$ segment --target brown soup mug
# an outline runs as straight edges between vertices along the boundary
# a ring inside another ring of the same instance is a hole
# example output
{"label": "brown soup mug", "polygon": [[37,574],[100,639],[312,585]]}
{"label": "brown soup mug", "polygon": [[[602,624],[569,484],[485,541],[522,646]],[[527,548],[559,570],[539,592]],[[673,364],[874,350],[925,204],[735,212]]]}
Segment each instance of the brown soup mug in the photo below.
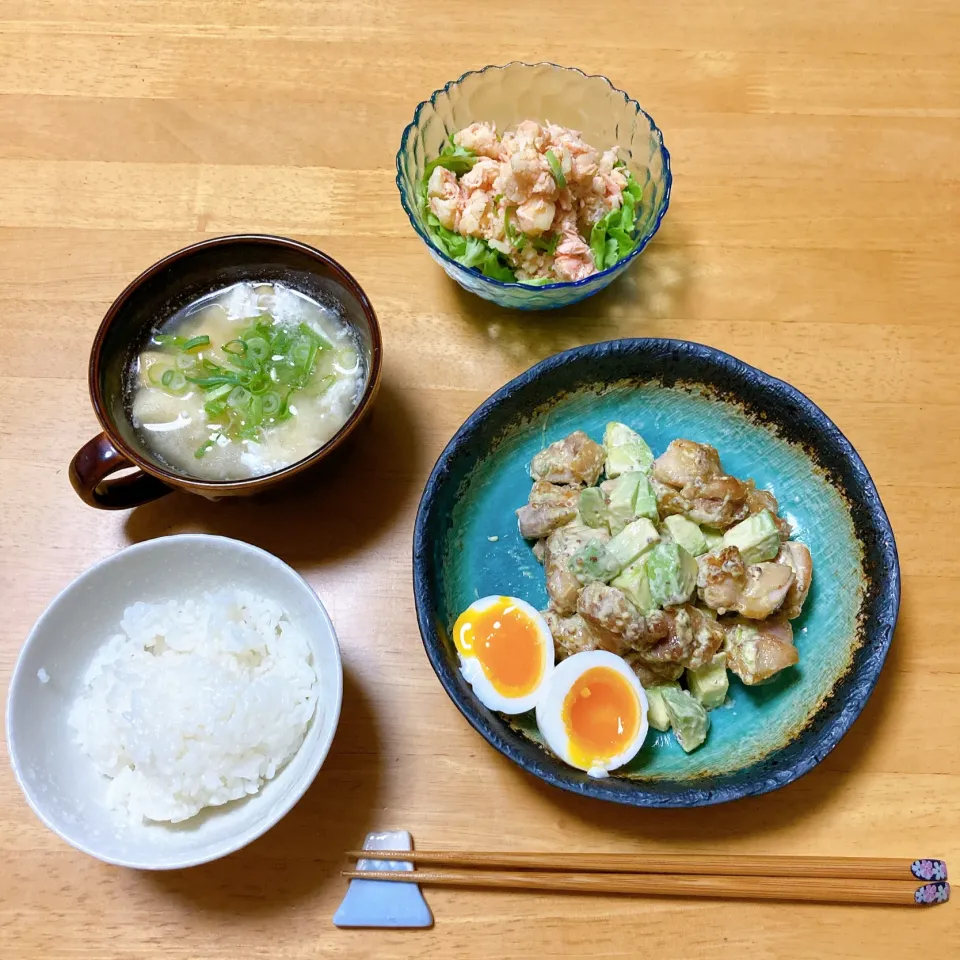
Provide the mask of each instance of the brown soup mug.
{"label": "brown soup mug", "polygon": [[[71,461],[69,473],[73,487],[86,504],[103,509],[126,509],[154,500],[178,488],[210,498],[251,495],[259,492],[313,466],[340,445],[368,412],[378,390],[382,363],[382,342],[378,321],[369,300],[354,278],[335,260],[310,246],[286,238],[256,235],[217,237],[191,245],[162,259],[136,278],[121,294],[106,313],[93,344],[89,368],[89,385],[94,411],[104,431],[82,447]],[[220,481],[200,480],[175,471],[157,460],[140,440],[129,413],[129,398],[125,396],[125,375],[158,323],[197,299],[242,281],[281,282],[319,300],[331,297],[342,305],[345,319],[355,327],[365,362],[365,381],[358,405],[344,425],[328,442],[307,457],[283,469],[254,478]]]}

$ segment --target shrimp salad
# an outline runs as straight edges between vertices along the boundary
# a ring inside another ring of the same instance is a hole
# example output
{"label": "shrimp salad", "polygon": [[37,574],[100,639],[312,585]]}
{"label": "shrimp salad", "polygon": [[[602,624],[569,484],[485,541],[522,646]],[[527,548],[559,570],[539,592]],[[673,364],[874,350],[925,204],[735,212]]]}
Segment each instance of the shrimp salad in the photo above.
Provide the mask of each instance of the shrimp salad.
{"label": "shrimp salad", "polygon": [[427,164],[422,185],[422,213],[436,246],[453,259],[496,280],[537,285],[581,280],[610,267],[631,253],[639,243],[638,217],[643,190],[614,149],[602,151],[586,143],[578,131],[554,124],[526,120],[499,136],[495,124],[476,122],[451,135],[438,157]]}
{"label": "shrimp salad", "polygon": [[603,650],[623,658],[638,678],[649,701],[648,723],[660,731],[672,730],[681,747],[689,753],[705,741],[709,727],[708,712],[728,701],[728,671],[749,687],[764,682],[799,662],[792,625],[802,612],[812,582],[813,562],[809,548],[796,539],[772,492],[725,473],[715,447],[676,438],[657,459],[640,435],[624,423],[608,423],[601,445],[579,430],[535,455],[529,470],[534,481],[528,502],[517,511],[520,535],[534,544],[534,554],[544,567],[549,605],[542,615],[552,634],[557,662],[586,651]]}

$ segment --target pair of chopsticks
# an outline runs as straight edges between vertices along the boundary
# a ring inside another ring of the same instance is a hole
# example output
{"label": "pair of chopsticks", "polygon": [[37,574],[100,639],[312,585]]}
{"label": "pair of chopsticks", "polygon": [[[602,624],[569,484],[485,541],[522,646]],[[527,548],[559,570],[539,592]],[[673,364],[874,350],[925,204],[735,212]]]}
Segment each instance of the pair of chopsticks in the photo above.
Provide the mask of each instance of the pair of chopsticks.
{"label": "pair of chopsticks", "polygon": [[[349,851],[348,858],[399,861],[435,868],[409,871],[343,870],[344,878],[413,883],[422,885],[629,894],[731,899],[829,902],[858,904],[921,905],[943,903],[950,897],[944,861],[923,859],[671,854],[490,853],[430,851]],[[435,869],[455,867],[468,870]]]}

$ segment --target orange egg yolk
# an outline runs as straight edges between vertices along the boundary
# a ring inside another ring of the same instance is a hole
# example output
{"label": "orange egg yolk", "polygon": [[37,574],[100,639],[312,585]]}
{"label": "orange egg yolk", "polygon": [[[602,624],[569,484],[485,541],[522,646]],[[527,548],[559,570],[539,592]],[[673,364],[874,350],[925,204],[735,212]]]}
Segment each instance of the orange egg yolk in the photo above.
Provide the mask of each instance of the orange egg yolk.
{"label": "orange egg yolk", "polygon": [[466,658],[475,658],[480,664],[487,678],[498,693],[508,697],[519,697],[532,692],[541,681],[544,668],[544,639],[535,622],[508,597],[503,597],[481,613],[467,609],[458,619],[454,628],[454,638],[457,649]]}
{"label": "orange egg yolk", "polygon": [[637,735],[640,724],[640,705],[636,692],[620,673],[608,667],[594,667],[585,671],[570,688],[562,704],[561,716],[568,738],[571,757],[575,764],[585,769],[613,758],[625,750]]}

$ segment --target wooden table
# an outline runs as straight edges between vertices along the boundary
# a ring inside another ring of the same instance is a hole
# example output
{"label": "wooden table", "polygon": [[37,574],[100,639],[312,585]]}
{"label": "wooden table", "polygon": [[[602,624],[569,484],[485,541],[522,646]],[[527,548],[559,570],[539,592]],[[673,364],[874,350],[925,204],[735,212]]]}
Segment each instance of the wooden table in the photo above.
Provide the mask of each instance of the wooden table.
{"label": "wooden table", "polygon": [[[960,640],[957,636],[960,316],[960,14],[953,0],[882,4],[851,0],[572,4],[262,0],[0,0],[0,531],[0,681],[5,691],[20,642],[52,596],[85,568],[128,543],[180,531],[208,531],[250,539],[296,566],[318,590],[338,627],[345,660],[345,697],[339,735],[313,789],[281,824],[238,856],[191,871],[151,875],[107,867],[65,846],[29,813],[5,761],[0,767],[0,957],[538,958],[542,957],[803,958],[949,956],[960,930],[955,905],[928,911],[428,891],[437,920],[432,932],[339,932],[330,918],[343,893],[341,853],[373,829],[408,827],[422,846],[940,855],[960,862]],[[458,425],[491,391],[542,357],[578,343],[636,334],[686,338],[711,343],[790,381],[820,404],[852,440],[872,471],[897,533],[905,585],[899,631],[875,694],[848,737],[813,773],[775,794],[703,811],[646,812],[590,802],[543,786],[486,746],[450,704],[423,655],[411,598],[410,537],[419,493],[436,456]],[[169,251],[206,236],[248,230],[294,235],[340,258],[367,289],[384,324],[386,373],[371,429],[342,469],[266,502],[214,505],[179,495],[124,515],[85,508],[68,487],[66,464],[96,428],[85,386],[88,347],[105,308],[134,274]],[[625,281],[587,303],[556,315],[506,314],[459,291],[430,260],[402,214],[393,182],[393,154],[417,101],[467,68],[534,55],[604,73],[643,102],[663,129],[675,163],[675,197],[662,231]]]}

